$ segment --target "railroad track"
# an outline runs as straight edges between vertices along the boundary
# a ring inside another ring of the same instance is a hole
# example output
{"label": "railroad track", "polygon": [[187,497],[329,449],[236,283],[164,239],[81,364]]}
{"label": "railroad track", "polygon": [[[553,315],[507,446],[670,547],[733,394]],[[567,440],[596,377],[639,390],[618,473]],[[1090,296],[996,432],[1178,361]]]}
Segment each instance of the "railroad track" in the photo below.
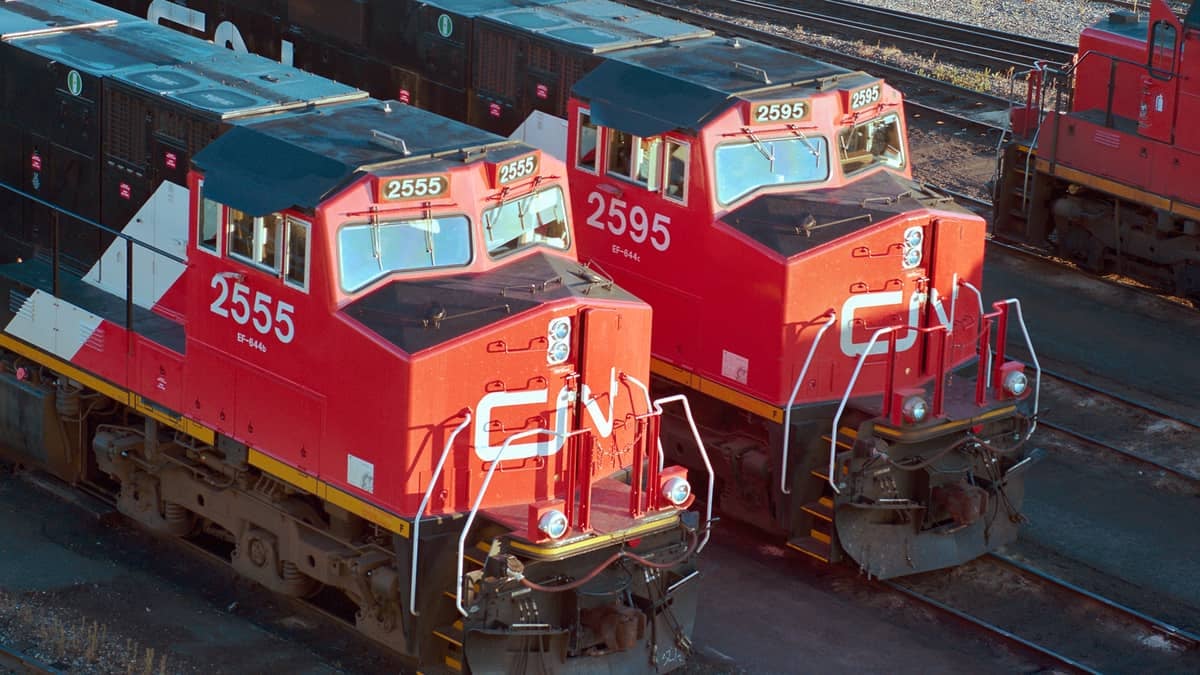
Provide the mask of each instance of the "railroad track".
{"label": "railroad track", "polygon": [[[1181,420],[1177,415],[1161,411],[1151,406],[1105,390],[1094,385],[1064,375],[1043,370],[1043,374],[1069,384],[1075,392],[1082,390],[1086,395],[1073,394],[1076,400],[1087,398],[1094,400],[1100,398],[1138,412],[1153,421],[1139,425],[1147,439],[1152,433],[1144,429],[1157,427],[1186,433],[1188,438],[1200,438],[1200,427],[1189,420]],[[1125,446],[1123,441],[1104,440],[1095,434],[1083,431],[1052,419],[1054,403],[1050,403],[1047,414],[1039,417],[1039,424],[1054,431],[1102,448],[1107,451],[1192,483],[1200,483],[1200,476],[1184,468]],[[1172,443],[1164,439],[1163,445],[1168,447]],[[1048,402],[1043,395],[1043,405]]]}
{"label": "railroad track", "polygon": [[11,648],[0,645],[0,675],[33,675],[52,674],[57,675],[60,671],[54,669],[38,660],[26,655]]}
{"label": "railroad track", "polygon": [[1001,554],[991,554],[959,568],[883,582],[884,586],[969,623],[1052,662],[1054,666],[1087,673],[1118,672],[1194,672],[1200,665],[1199,635],[1116,602]]}
{"label": "railroad track", "polygon": [[908,109],[915,104],[922,111],[929,111],[963,120],[971,124],[979,124],[981,129],[998,129],[995,122],[1006,117],[1011,104],[1010,98],[998,96],[913,73],[907,69],[829,48],[731,22],[655,0],[621,0],[625,4],[666,17],[711,29],[723,36],[744,38],[815,58],[828,63],[854,70],[861,70],[884,77],[890,83],[904,92]]}
{"label": "railroad track", "polygon": [[698,4],[720,11],[729,11],[787,26],[802,27],[867,43],[892,46],[912,53],[935,54],[940,59],[999,72],[1030,69],[1038,62],[1061,64],[1072,61],[1076,46],[1034,38],[867,5],[847,0],[792,0],[785,5],[757,0],[701,0]]}

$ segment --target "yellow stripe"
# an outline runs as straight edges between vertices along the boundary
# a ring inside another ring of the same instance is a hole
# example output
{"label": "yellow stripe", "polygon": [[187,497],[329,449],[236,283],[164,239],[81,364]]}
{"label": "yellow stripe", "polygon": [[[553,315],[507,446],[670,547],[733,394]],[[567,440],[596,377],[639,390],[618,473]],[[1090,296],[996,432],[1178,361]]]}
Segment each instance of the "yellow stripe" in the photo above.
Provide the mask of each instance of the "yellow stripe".
{"label": "yellow stripe", "polygon": [[1057,163],[1051,172],[1049,160],[1037,159],[1037,171],[1051,175],[1113,195],[1129,201],[1164,210],[1181,217],[1195,219],[1200,219],[1200,207],[1172,200],[1120,182],[1091,174]]}
{"label": "yellow stripe", "polygon": [[257,450],[249,449],[249,463],[262,471],[279,478],[295,486],[401,536],[408,538],[411,532],[411,522],[388,512],[300,471]]}
{"label": "yellow stripe", "polygon": [[613,542],[627,540],[643,534],[666,529],[676,524],[680,518],[677,514],[672,517],[646,522],[627,529],[621,530],[559,546],[547,545],[536,545],[514,540],[510,540],[510,548],[520,551],[529,556],[545,559],[559,559],[567,556],[601,548]]}
{"label": "yellow stripe", "polygon": [[139,395],[133,392],[119,387],[97,376],[82,370],[70,363],[4,334],[0,334],[0,345],[44,365],[57,373],[75,381],[143,414],[190,435],[203,442],[212,445],[215,441],[214,431],[192,420],[167,414],[163,410],[148,403]]}
{"label": "yellow stripe", "polygon": [[462,665],[461,661],[450,656],[446,655],[444,658],[445,663],[451,668],[460,672],[462,671]]}
{"label": "yellow stripe", "polygon": [[996,409],[975,417],[947,422],[931,427],[907,429],[897,429],[876,423],[874,427],[876,434],[892,439],[902,439],[907,436],[919,435],[925,437],[968,427],[978,423],[999,417],[1005,417],[1015,413],[1016,405],[1010,405]]}
{"label": "yellow stripe", "polygon": [[810,536],[814,539],[823,543],[827,544],[831,544],[831,538],[828,534],[815,530],[810,530]]}
{"label": "yellow stripe", "polygon": [[112,384],[107,381],[83,371],[71,364],[47,353],[17,340],[7,335],[0,334],[0,345],[44,365],[61,374],[109,397],[120,403],[128,405],[129,400],[127,391]]}
{"label": "yellow stripe", "polygon": [[679,383],[712,397],[775,422],[781,422],[785,419],[783,409],[738,391],[727,386],[656,358],[651,358],[651,371],[655,374]]}

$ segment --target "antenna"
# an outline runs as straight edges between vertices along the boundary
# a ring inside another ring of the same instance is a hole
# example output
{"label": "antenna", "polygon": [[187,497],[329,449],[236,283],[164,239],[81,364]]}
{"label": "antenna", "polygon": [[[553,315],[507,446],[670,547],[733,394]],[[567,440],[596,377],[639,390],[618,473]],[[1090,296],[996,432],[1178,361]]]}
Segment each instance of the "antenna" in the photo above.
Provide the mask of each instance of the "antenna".
{"label": "antenna", "polygon": [[404,156],[408,156],[412,153],[407,147],[406,142],[402,138],[374,129],[371,130],[371,142],[385,148],[399,152]]}

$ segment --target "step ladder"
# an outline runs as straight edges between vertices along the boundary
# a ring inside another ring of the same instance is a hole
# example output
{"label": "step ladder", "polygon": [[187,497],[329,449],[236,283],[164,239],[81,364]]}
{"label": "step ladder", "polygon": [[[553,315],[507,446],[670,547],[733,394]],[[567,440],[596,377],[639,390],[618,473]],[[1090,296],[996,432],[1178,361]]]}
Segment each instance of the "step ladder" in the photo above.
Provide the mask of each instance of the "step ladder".
{"label": "step ladder", "polygon": [[[465,629],[464,621],[457,609],[452,609],[455,622],[433,629],[433,636],[444,644],[441,660],[447,671],[453,673],[465,673],[464,664],[465,660],[464,653]],[[472,573],[482,571],[486,559],[491,549],[490,541],[482,539],[475,543],[474,548],[467,548],[463,556],[465,576],[471,584],[467,590],[468,598],[472,597],[478,589],[477,582],[472,580]],[[454,589],[445,589],[442,594],[443,601],[453,608],[458,598]]]}
{"label": "step ladder", "polygon": [[[816,500],[804,504],[801,508],[801,512],[809,516],[809,533],[805,536],[792,537],[787,543],[788,547],[825,563],[835,562],[835,552],[836,532],[834,522],[835,503],[833,490],[829,481],[828,467],[823,461],[820,467],[811,470],[809,476],[812,487],[808,494],[819,494]],[[835,458],[835,470],[840,470],[844,475],[848,468],[846,463],[853,449],[858,430],[848,426],[842,426],[839,430],[837,445],[838,452]],[[822,437],[823,447],[828,447],[831,438],[827,435]]]}

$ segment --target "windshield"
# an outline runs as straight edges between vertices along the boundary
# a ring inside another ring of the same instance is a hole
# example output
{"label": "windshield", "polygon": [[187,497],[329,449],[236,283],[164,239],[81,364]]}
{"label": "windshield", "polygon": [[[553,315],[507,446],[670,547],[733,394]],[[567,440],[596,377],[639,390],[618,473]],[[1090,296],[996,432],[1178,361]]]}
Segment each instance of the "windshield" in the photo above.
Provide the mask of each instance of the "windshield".
{"label": "windshield", "polygon": [[469,263],[471,258],[470,224],[466,216],[457,215],[401,220],[381,221],[376,224],[365,223],[345,226],[339,232],[339,265],[343,288],[352,292],[383,276],[393,272],[462,265]]}
{"label": "windshield", "polygon": [[880,165],[898,169],[904,167],[903,145],[898,114],[891,114],[853,126],[838,137],[839,157],[844,175],[875,166]]}
{"label": "windshield", "polygon": [[561,249],[568,248],[570,230],[566,215],[563,192],[560,187],[551,187],[529,195],[508,201],[483,213],[483,233],[489,254],[495,257],[535,244],[542,244]]}
{"label": "windshield", "polygon": [[789,137],[720,145],[716,150],[716,185],[718,202],[728,204],[763,186],[823,181],[829,177],[829,162],[827,141],[820,137]]}

